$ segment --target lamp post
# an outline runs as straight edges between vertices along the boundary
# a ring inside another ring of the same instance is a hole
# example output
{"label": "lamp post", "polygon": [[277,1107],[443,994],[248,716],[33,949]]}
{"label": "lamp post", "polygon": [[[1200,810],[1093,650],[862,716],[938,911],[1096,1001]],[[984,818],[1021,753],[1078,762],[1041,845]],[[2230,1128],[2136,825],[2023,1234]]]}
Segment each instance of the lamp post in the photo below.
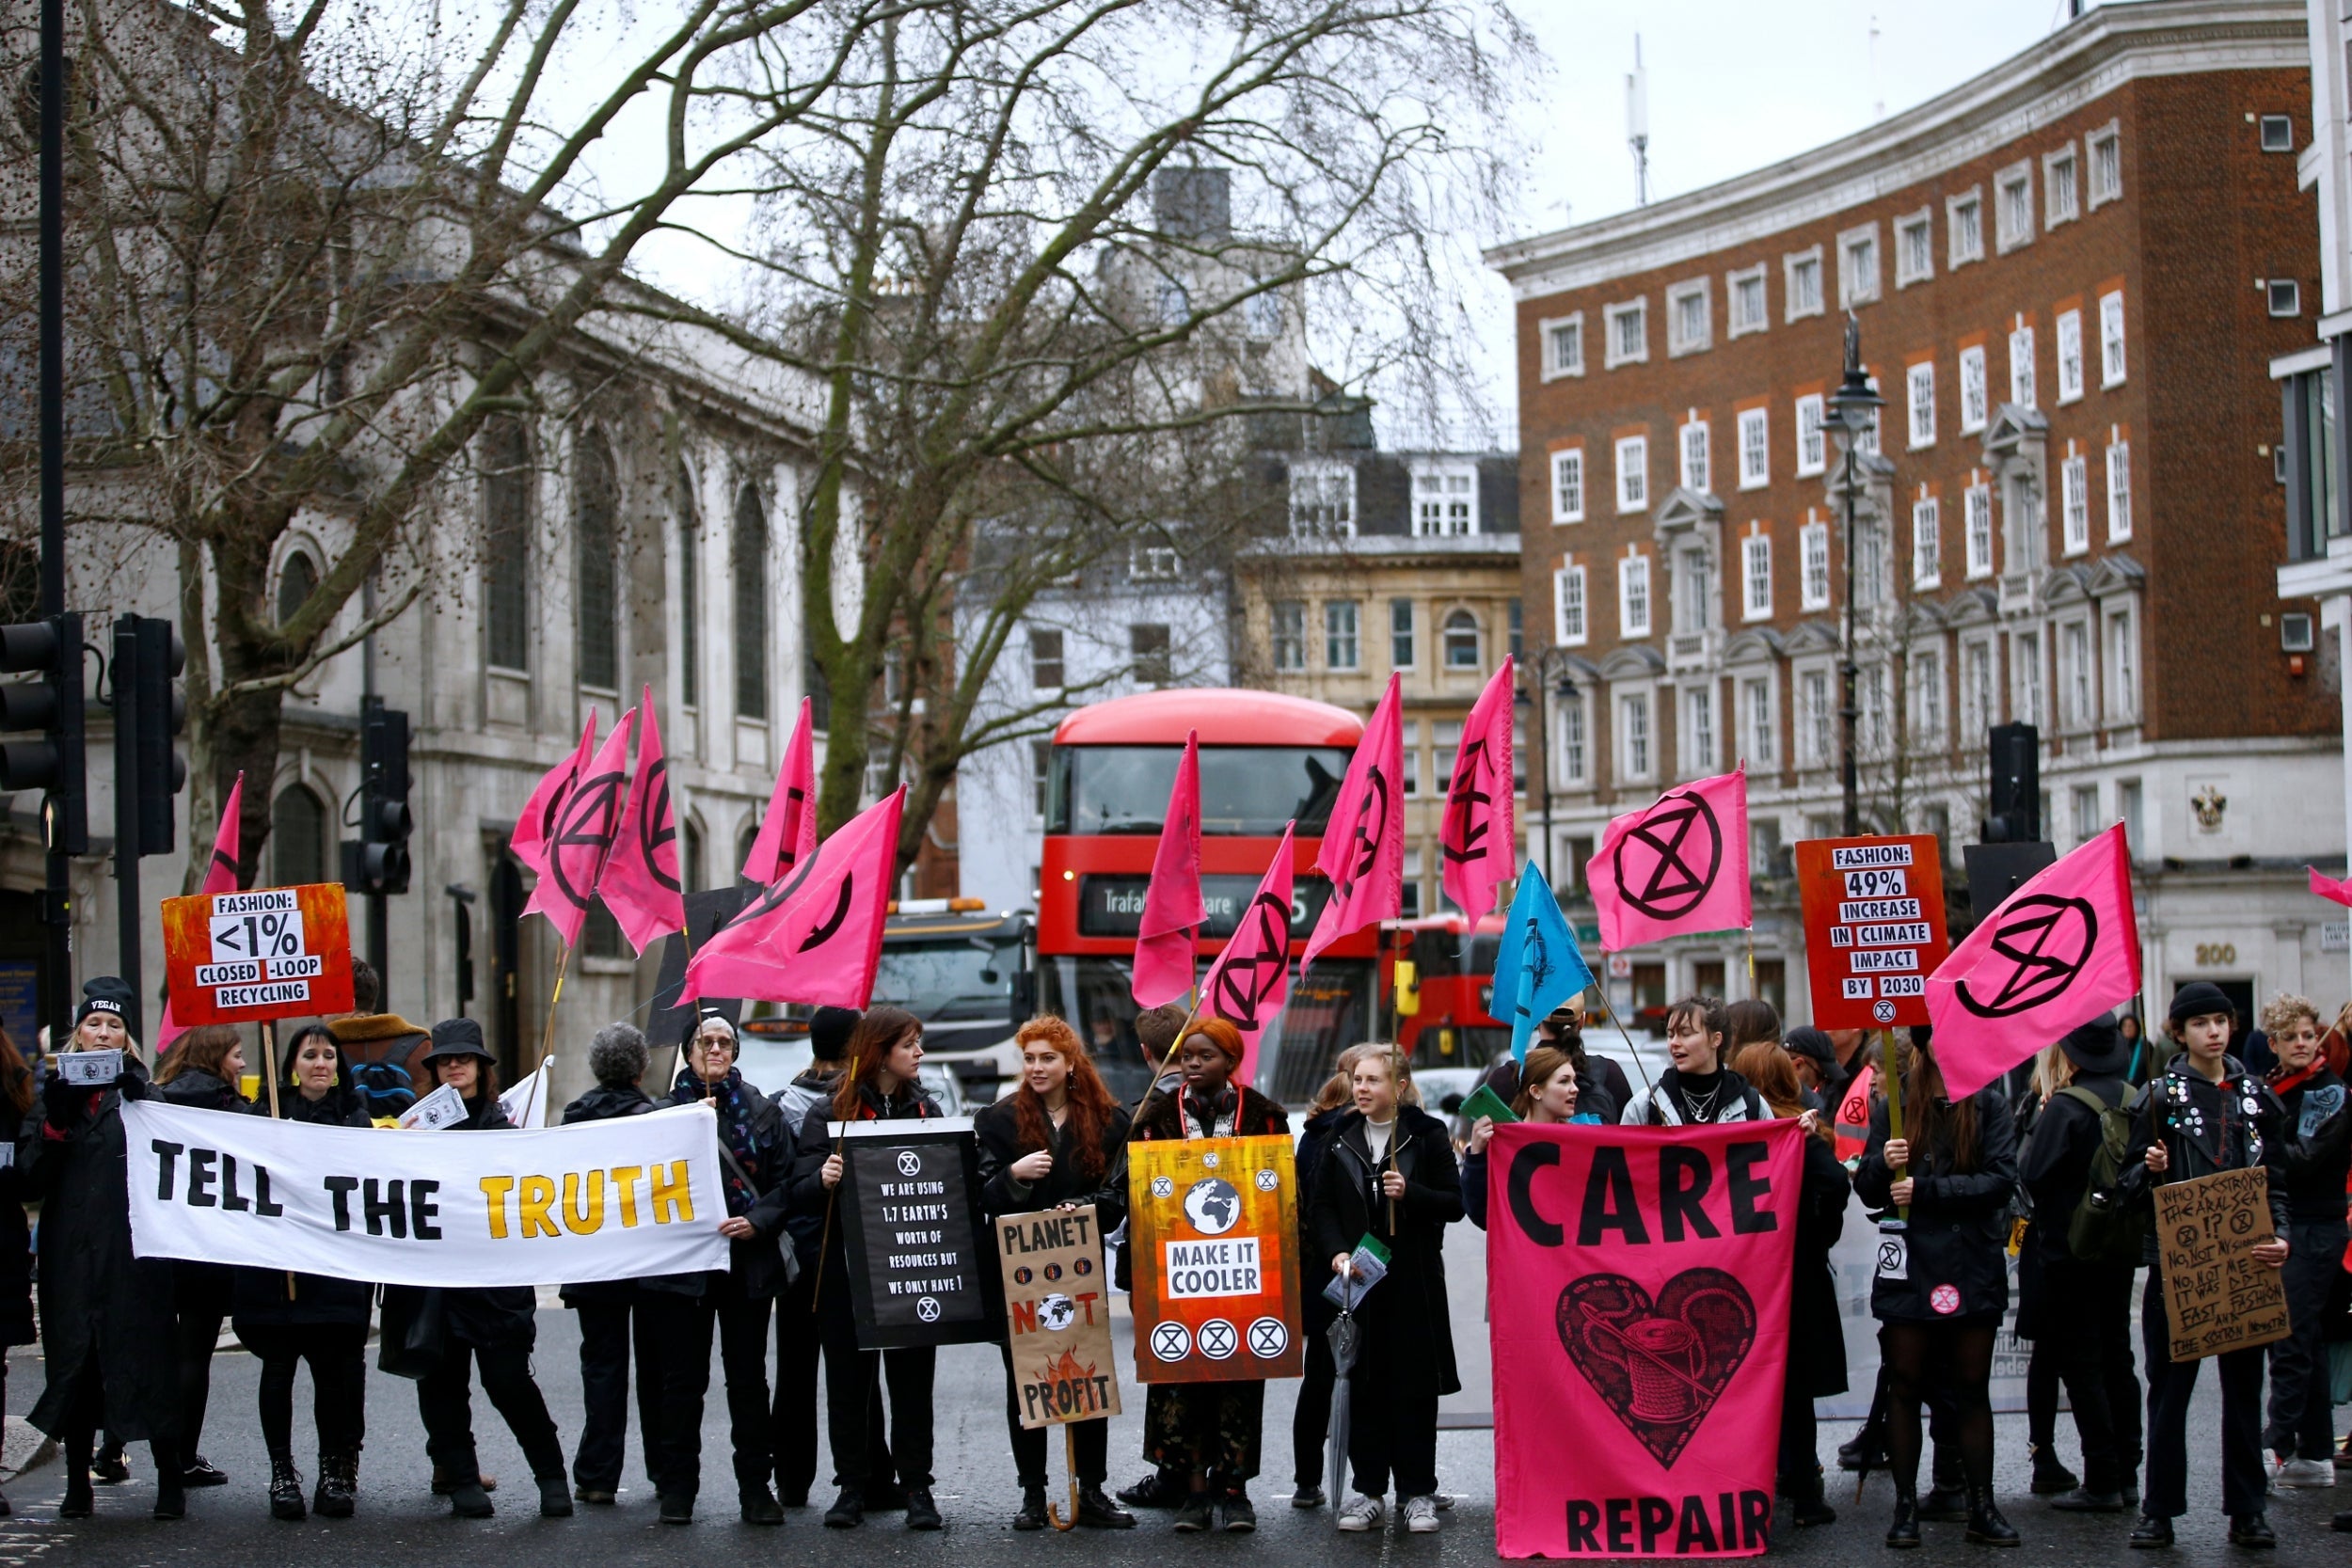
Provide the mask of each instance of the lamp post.
{"label": "lamp post", "polygon": [[1532,681],[1515,689],[1514,707],[1534,706],[1537,721],[1539,752],[1542,765],[1541,817],[1543,835],[1543,864],[1546,878],[1557,890],[1552,827],[1553,769],[1549,742],[1548,693],[1563,701],[1574,701],[1579,691],[1567,667],[1572,655],[1565,648],[1554,646],[1538,649],[1528,662]]}
{"label": "lamp post", "polygon": [[1842,833],[1849,838],[1861,833],[1857,768],[1857,682],[1855,607],[1855,548],[1858,446],[1885,402],[1871,388],[1859,359],[1859,325],[1850,311],[1845,331],[1843,377],[1839,389],[1827,400],[1823,424],[1839,427],[1844,452],[1844,565],[1845,586],[1840,677]]}

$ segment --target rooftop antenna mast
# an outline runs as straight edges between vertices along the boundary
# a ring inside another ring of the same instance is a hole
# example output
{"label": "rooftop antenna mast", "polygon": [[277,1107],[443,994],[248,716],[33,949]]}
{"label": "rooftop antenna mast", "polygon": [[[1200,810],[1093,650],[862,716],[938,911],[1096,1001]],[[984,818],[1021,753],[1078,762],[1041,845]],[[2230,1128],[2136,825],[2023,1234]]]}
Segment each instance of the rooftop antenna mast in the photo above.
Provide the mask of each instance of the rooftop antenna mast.
{"label": "rooftop antenna mast", "polygon": [[1648,142],[1646,91],[1646,74],[1641,59],[1641,40],[1638,32],[1635,39],[1635,69],[1626,77],[1628,139],[1635,163],[1638,206],[1645,206],[1647,201],[1647,163],[1646,152]]}

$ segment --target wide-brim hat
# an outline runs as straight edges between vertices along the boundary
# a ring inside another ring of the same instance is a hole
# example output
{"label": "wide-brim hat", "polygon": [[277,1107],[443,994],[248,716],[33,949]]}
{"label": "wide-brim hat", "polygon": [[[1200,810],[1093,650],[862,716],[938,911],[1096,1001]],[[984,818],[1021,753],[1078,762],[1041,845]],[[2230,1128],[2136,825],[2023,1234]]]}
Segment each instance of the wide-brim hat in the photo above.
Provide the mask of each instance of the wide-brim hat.
{"label": "wide-brim hat", "polygon": [[487,1049],[480,1024],[473,1019],[461,1018],[440,1021],[431,1030],[432,1047],[420,1060],[426,1063],[443,1059],[473,1057],[495,1062],[494,1054]]}
{"label": "wide-brim hat", "polygon": [[2130,1049],[2112,1015],[2102,1015],[2070,1031],[2059,1042],[2063,1053],[2083,1073],[2105,1076],[2121,1073],[2129,1066]]}

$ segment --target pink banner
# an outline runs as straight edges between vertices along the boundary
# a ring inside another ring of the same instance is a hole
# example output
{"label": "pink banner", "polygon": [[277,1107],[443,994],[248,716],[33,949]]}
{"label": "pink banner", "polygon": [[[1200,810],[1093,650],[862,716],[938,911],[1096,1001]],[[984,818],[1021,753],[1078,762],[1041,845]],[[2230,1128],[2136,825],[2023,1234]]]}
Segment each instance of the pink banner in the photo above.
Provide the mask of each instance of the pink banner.
{"label": "pink banner", "polygon": [[510,842],[511,851],[542,880],[548,876],[548,845],[557,835],[559,816],[572,789],[590,764],[596,749],[597,712],[589,708],[576,751],[543,776],[532,792],[518,816]]}
{"label": "pink banner", "polygon": [[644,722],[633,776],[612,851],[596,889],[640,956],[656,938],[685,927],[685,911],[677,857],[675,818],[664,753],[649,685],[639,709]]}
{"label": "pink banner", "polygon": [[[226,802],[199,894],[210,895],[239,891],[238,863],[240,859],[242,794],[246,775],[240,771]],[[170,1000],[167,994],[155,1037],[156,1050],[166,1049],[186,1028],[175,1021]]]}
{"label": "pink banner", "polygon": [[678,1001],[685,1004],[705,995],[864,1008],[870,999],[889,901],[895,889],[897,846],[905,790],[903,785],[828,837],[792,879],[773,884],[696,952],[686,970]]}
{"label": "pink banner", "polygon": [[596,887],[612,847],[626,793],[629,746],[638,715],[634,709],[625,714],[553,813],[553,830],[545,840],[545,867],[522,913],[539,912],[550,920],[565,946],[577,946]]}
{"label": "pink banner", "polygon": [[1443,891],[1473,920],[1494,911],[1496,887],[1517,875],[1518,863],[1514,819],[1514,661],[1506,657],[1467,716],[1450,780],[1440,829]]}
{"label": "pink banner", "polygon": [[805,863],[818,846],[817,795],[814,769],[813,701],[804,696],[765,815],[740,871],[745,879],[764,886],[782,881]]}
{"label": "pink banner", "polygon": [[1498,1128],[1488,1152],[1488,1279],[1497,1454],[1497,1551],[1506,1558],[1749,1557],[1766,1551],[1771,1531],[1804,1135],[1794,1120],[1665,1129],[1518,1123]]}
{"label": "pink banner", "polygon": [[1586,873],[1606,951],[1615,953],[1672,936],[1743,928],[1752,923],[1744,769],[1672,788],[1646,809],[1611,820]]}
{"label": "pink banner", "polygon": [[1195,978],[1197,934],[1206,916],[1200,883],[1201,847],[1198,735],[1189,731],[1171,788],[1139,925],[1130,992],[1140,1007],[1150,1008],[1168,1004],[1191,991]]}
{"label": "pink banner", "polygon": [[2130,884],[2130,857],[2120,822],[2034,876],[1981,921],[1926,981],[1928,1009],[1933,1025],[1933,1053],[1952,1099],[1970,1095],[2074,1029],[2136,996],[2140,989],[2140,954]]}
{"label": "pink banner", "polygon": [[1317,863],[1334,887],[1304,948],[1301,973],[1335,940],[1377,921],[1402,917],[1404,835],[1401,677],[1392,672],[1387,689],[1365,728],[1343,782],[1321,843]]}
{"label": "pink banner", "polygon": [[1253,1086],[1259,1040],[1287,998],[1289,927],[1295,888],[1294,838],[1295,823],[1287,825],[1273,860],[1233,933],[1203,980],[1199,1012],[1222,1018],[1235,1025],[1245,1037],[1245,1053],[1232,1081]]}

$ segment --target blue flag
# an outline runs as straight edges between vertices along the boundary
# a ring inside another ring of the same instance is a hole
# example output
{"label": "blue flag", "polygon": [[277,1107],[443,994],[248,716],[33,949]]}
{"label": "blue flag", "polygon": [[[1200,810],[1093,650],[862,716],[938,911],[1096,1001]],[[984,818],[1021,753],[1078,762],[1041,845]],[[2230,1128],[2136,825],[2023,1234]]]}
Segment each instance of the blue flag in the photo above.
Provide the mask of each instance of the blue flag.
{"label": "blue flag", "polygon": [[1549,886],[1532,860],[1520,878],[1495,960],[1495,998],[1511,998],[1512,1053],[1515,1059],[1524,1062],[1534,1030],[1542,1019],[1592,985],[1595,979]]}

